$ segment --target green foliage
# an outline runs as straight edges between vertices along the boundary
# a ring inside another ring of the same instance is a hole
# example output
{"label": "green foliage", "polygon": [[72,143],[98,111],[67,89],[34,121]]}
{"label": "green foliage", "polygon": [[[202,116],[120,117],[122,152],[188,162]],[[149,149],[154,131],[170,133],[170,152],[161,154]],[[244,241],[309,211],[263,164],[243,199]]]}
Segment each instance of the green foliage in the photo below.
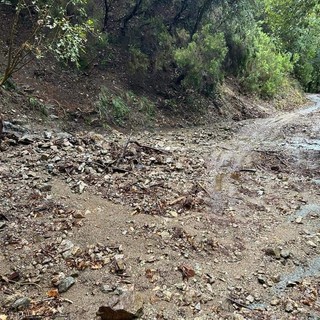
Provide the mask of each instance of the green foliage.
{"label": "green foliage", "polygon": [[307,27],[303,28],[299,28],[299,36],[292,47],[292,51],[296,52],[299,57],[295,66],[295,71],[298,78],[303,85],[307,91],[316,92],[320,91],[320,36],[319,38],[320,30],[320,19],[318,15],[314,12],[305,19]]}
{"label": "green foliage", "polygon": [[59,28],[59,36],[53,42],[49,44],[48,48],[53,52],[57,59],[66,62],[70,62],[74,63],[79,67],[79,61],[81,53],[85,52],[85,46],[87,39],[87,33],[91,28],[92,23],[89,19],[85,24],[80,25],[78,24],[74,25],[64,17],[61,19],[55,19],[59,21],[53,21],[53,23],[46,26],[52,29]]}
{"label": "green foliage", "polygon": [[199,33],[194,35],[193,40],[184,48],[176,49],[174,56],[177,63],[186,75],[183,81],[185,88],[191,88],[204,93],[209,94],[214,90],[216,86],[223,78],[223,62],[227,53],[227,49],[225,39],[223,33],[214,33],[212,30],[212,25],[207,24]]}
{"label": "green foliage", "polygon": [[129,68],[132,73],[146,73],[149,65],[149,60],[147,55],[141,52],[142,51],[138,48],[133,46],[134,47],[130,47],[129,52],[130,56],[129,63]]}
{"label": "green foliage", "polygon": [[105,87],[102,87],[99,96],[98,100],[96,103],[96,109],[100,119],[109,121],[117,125],[124,125],[127,120],[131,120],[137,122],[137,119],[131,119],[137,117],[137,113],[142,121],[152,120],[155,114],[155,107],[154,103],[147,98],[143,96],[139,97],[130,91],[117,93],[112,92]]}
{"label": "green foliage", "polygon": [[96,34],[93,36],[89,35],[87,40],[85,49],[80,54],[79,59],[77,65],[80,70],[89,70],[92,66],[94,64],[98,62],[100,67],[105,68],[112,62],[114,58],[112,52],[110,51],[108,35],[106,34]]}
{"label": "green foliage", "polygon": [[101,120],[102,119],[106,119],[121,126],[126,119],[130,111],[127,105],[123,99],[119,96],[113,94],[106,88],[102,86],[99,96],[98,100],[96,104],[96,109]]}
{"label": "green foliage", "polygon": [[320,69],[319,65],[320,61],[320,4],[315,0],[298,1],[296,0],[265,0],[266,20],[272,31],[281,41],[281,49],[286,51],[297,57],[294,70],[297,78],[307,91],[316,92],[320,90]]}
{"label": "green foliage", "polygon": [[39,112],[44,116],[47,117],[49,114],[48,106],[37,98],[33,97],[30,97],[28,103],[29,101],[29,106],[30,106],[32,110]]}
{"label": "green foliage", "polygon": [[293,70],[293,65],[291,62],[291,55],[282,53],[277,48],[276,43],[270,36],[263,32],[261,28],[257,27],[248,37],[248,40],[252,42],[246,44],[253,48],[249,51],[243,77],[243,83],[248,90],[255,92],[264,97],[272,97],[281,92],[286,86],[289,73]]}
{"label": "green foliage", "polygon": [[[25,64],[30,56],[43,57],[49,50],[61,61],[85,68],[97,62],[104,67],[119,63],[125,64],[134,81],[141,81],[141,87],[148,85],[148,89],[163,93],[164,97],[174,100],[176,92],[184,88],[184,96],[191,94],[191,97],[215,94],[218,86],[228,74],[239,78],[246,89],[265,97],[272,97],[283,91],[292,76],[296,77],[307,91],[316,91],[320,89],[320,8],[319,0],[242,0],[235,1],[189,0],[125,0],[117,1],[57,0],[0,0],[0,3],[12,6],[17,11],[10,38],[7,42],[12,50],[8,50],[8,62],[0,85]],[[131,115],[133,110],[143,113],[152,119],[156,107],[145,97],[139,98],[130,92],[118,94],[102,90],[97,108],[102,117],[108,117],[115,123],[124,123]],[[31,22],[30,37],[25,43],[19,44],[15,38],[22,15],[27,18],[27,23]],[[104,31],[103,36],[97,40],[91,36],[96,28]]]}
{"label": "green foliage", "polygon": [[[66,62],[71,62],[77,65],[82,52],[84,52],[88,33],[93,31],[93,21],[86,18],[84,7],[86,0],[54,1],[53,0],[47,1],[36,0],[30,1],[19,0],[10,2],[16,12],[7,41],[9,47],[7,57],[6,67],[0,80],[0,85],[3,85],[10,77],[14,73],[22,68],[32,60],[31,57],[34,56],[41,59],[49,50],[53,53],[57,59]],[[31,27],[27,30],[29,34],[26,41],[17,45],[16,39],[18,28],[22,13],[27,16],[25,18],[31,23]],[[70,19],[68,12],[70,5],[73,9],[73,14],[78,19]]]}

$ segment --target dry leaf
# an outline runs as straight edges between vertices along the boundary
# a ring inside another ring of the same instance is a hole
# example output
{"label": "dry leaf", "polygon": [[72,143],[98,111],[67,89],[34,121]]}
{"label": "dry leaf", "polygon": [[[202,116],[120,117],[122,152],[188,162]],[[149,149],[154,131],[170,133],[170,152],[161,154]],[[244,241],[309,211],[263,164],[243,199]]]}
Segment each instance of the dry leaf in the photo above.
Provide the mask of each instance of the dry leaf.
{"label": "dry leaf", "polygon": [[195,276],[195,271],[190,267],[185,265],[181,265],[180,267],[179,265],[179,270],[182,272],[183,276],[184,279],[188,279]]}
{"label": "dry leaf", "polygon": [[13,272],[12,274],[8,275],[8,279],[11,281],[16,281],[20,280],[21,276],[19,272]]}
{"label": "dry leaf", "polygon": [[58,289],[52,289],[47,292],[47,296],[51,298],[57,298],[59,295]]}
{"label": "dry leaf", "polygon": [[7,315],[3,314],[0,315],[0,320],[7,320],[8,319]]}
{"label": "dry leaf", "polygon": [[153,275],[154,275],[154,271],[153,273],[151,269],[146,269],[145,272],[145,274],[148,279],[152,279]]}

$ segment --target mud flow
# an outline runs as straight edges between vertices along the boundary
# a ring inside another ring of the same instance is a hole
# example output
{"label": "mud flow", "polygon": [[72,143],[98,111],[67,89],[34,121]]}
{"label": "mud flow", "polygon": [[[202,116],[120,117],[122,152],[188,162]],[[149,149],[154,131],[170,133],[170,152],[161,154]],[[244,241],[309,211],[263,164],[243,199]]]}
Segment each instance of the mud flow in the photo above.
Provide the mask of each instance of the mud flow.
{"label": "mud flow", "polygon": [[87,132],[66,133],[54,128],[40,127],[36,130],[26,124],[5,122],[0,157],[0,193],[1,201],[0,224],[0,319],[106,319],[122,315],[127,318],[180,320],[187,319],[316,319],[320,317],[320,193],[319,189],[320,173],[320,95],[310,95],[313,105],[297,110],[279,113],[272,117],[221,123],[203,127],[167,131],[145,132],[129,135],[114,131],[102,134]]}

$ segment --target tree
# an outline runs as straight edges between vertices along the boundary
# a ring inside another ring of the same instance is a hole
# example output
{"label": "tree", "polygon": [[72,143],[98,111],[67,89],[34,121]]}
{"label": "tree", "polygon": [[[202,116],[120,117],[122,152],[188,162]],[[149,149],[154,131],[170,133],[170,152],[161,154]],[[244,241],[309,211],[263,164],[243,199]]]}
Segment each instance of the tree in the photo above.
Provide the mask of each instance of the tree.
{"label": "tree", "polygon": [[275,36],[279,39],[282,46],[282,50],[289,52],[294,59],[296,59],[294,70],[296,76],[307,91],[316,92],[320,90],[320,70],[319,66],[320,58],[320,3],[316,0],[307,0],[303,1],[297,0],[264,0],[266,11],[266,21]]}
{"label": "tree", "polygon": [[212,93],[216,86],[223,78],[223,71],[222,67],[227,51],[226,45],[223,33],[214,33],[213,30],[212,25],[208,24],[200,31],[193,36],[193,41],[188,44],[187,47],[178,49],[175,52],[175,58],[177,63],[182,70],[182,78],[180,75],[180,80],[183,80],[183,84],[188,88],[192,87],[201,93],[210,94]]}
{"label": "tree", "polygon": [[[88,32],[93,31],[93,25],[92,21],[86,19],[86,15],[84,10],[85,0],[55,1],[52,0],[48,1],[35,0],[29,1],[25,0],[9,1],[1,0],[2,5],[7,5],[12,6],[15,12],[10,32],[7,41],[8,46],[6,56],[6,66],[0,78],[0,85],[5,84],[12,75],[29,63],[35,58],[42,58],[46,52],[50,51],[56,58],[65,62],[71,62],[77,65],[82,51],[84,51]],[[19,25],[23,17],[23,21],[28,21],[28,36],[22,42],[18,40],[16,36]]]}

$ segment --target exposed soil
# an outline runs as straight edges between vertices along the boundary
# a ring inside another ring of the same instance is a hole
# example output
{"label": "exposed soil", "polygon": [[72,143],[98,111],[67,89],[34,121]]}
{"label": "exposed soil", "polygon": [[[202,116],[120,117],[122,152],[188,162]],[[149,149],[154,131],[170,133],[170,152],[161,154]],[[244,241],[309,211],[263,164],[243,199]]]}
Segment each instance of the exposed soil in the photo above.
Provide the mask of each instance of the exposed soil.
{"label": "exposed soil", "polygon": [[[70,134],[52,126],[51,130],[38,123],[36,128],[21,122],[5,122],[0,157],[1,197],[0,228],[0,319],[100,319],[96,314],[101,305],[131,312],[119,319],[134,319],[132,315],[142,308],[142,319],[315,319],[320,318],[320,256],[320,238],[319,234],[320,200],[319,185],[320,173],[320,96],[309,96],[316,104],[302,109],[279,113],[270,117],[233,122],[224,122],[211,126],[125,135],[115,130],[100,134],[79,130]],[[115,319],[110,317],[102,313],[102,319]]]}

